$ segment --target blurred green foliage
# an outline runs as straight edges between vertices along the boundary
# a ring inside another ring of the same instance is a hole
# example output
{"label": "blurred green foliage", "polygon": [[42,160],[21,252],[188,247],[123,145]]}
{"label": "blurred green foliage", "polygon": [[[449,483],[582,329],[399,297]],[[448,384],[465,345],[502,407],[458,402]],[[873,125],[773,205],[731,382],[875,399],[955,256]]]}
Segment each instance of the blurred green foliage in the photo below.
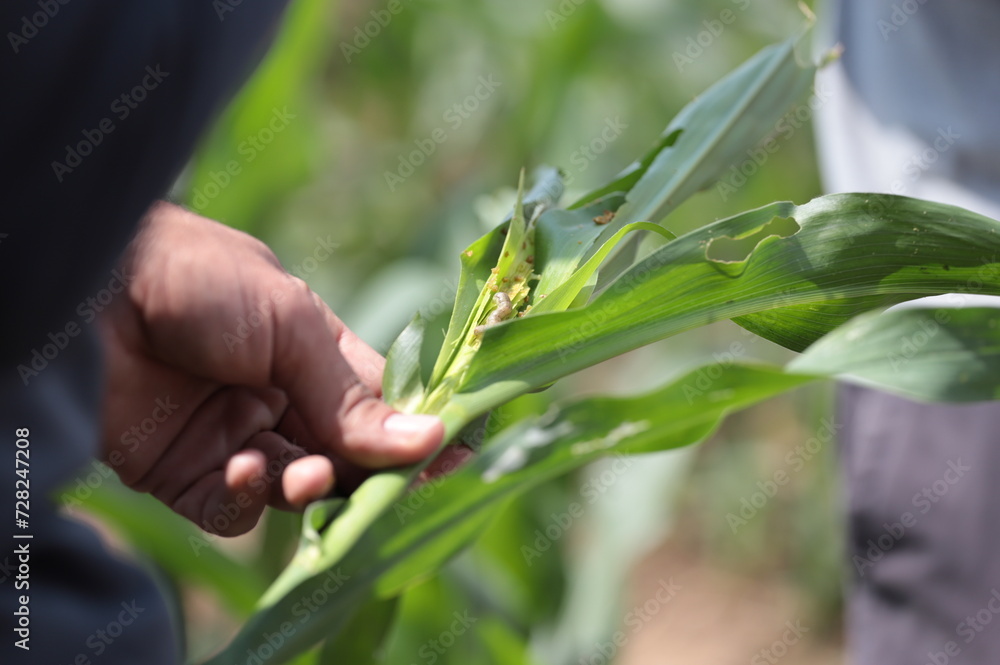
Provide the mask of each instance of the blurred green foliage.
{"label": "blurred green foliage", "polygon": [[[294,0],[270,55],[202,143],[179,189],[193,210],[246,230],[270,243],[289,270],[304,278],[359,335],[382,353],[418,308],[431,320],[445,316],[454,291],[458,251],[496,222],[522,167],[553,164],[571,176],[570,193],[598,186],[642,153],[686,102],[762,47],[798,31],[803,18],[795,0],[759,3],[748,0],[515,0],[472,3],[455,0]],[[528,563],[522,548],[581,492],[578,478],[542,487],[510,505],[477,546],[438,577],[408,592],[395,610],[399,619],[384,644],[385,663],[493,663],[575,663],[622,619],[620,592],[634,563],[654,546],[672,523],[675,493],[685,488],[673,547],[703,551],[717,565],[790,578],[833,626],[839,601],[839,555],[830,447],[745,529],[733,534],[724,517],[770,473],[789,438],[809,436],[825,409],[826,395],[815,391],[765,406],[764,422],[780,419],[792,433],[776,443],[749,415],[737,418],[691,463],[689,452],[642,464],[657,473],[631,473],[543,556]],[[169,556],[171,544],[138,532],[129,536],[185,588],[193,653],[200,654],[223,643],[225,622],[203,620],[206,611],[242,613],[248,591],[277,572],[293,546],[297,518],[272,514],[255,535],[209,546],[226,553],[203,561],[229,562],[235,579],[254,580],[240,590],[189,569],[203,563]],[[680,233],[730,214],[778,200],[805,201],[819,193],[807,108],[774,133],[776,149],[738,165],[723,187],[702,192],[674,214],[671,231]],[[749,358],[781,359],[781,351],[727,323],[661,343],[583,373],[577,382],[511,404],[511,414],[537,412],[565,392],[636,392],[740,342]],[[431,645],[453,623],[455,607],[470,610],[479,622],[440,653]],[[212,590],[211,611],[189,599]],[[129,533],[126,522],[99,511]],[[614,542],[602,543],[602,533],[617,533]],[[157,511],[157,524],[176,519]]]}

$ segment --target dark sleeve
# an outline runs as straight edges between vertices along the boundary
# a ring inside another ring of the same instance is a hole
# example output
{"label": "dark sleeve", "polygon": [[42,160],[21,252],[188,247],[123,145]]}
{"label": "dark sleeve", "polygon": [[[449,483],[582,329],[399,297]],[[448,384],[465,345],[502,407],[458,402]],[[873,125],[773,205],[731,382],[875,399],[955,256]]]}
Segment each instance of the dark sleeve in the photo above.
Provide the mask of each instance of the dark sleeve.
{"label": "dark sleeve", "polygon": [[[50,330],[74,316],[77,305],[111,279],[110,270],[138,218],[156,197],[163,196],[190,156],[197,138],[209,119],[240,84],[263,53],[284,4],[283,0],[259,1],[216,0],[90,0],[86,1],[6,0],[0,5],[3,99],[0,114],[0,185],[3,189],[0,258],[3,279],[3,312],[21,314],[17,325],[5,330],[4,359],[22,361]],[[50,4],[51,17],[38,8]]]}
{"label": "dark sleeve", "polygon": [[[0,370],[0,450],[4,451],[2,491],[13,494],[15,428],[31,429],[31,587],[16,587],[18,562],[12,514],[0,529],[1,663],[73,663],[81,657],[97,663],[170,663],[178,660],[166,607],[146,573],[111,556],[89,530],[57,516],[47,496],[58,487],[93,481],[101,381],[94,316],[127,278],[112,269],[143,212],[167,191],[189,158],[201,131],[248,75],[266,50],[284,8],[285,0],[4,0],[0,5],[0,263]],[[19,596],[28,592],[31,600],[31,652],[12,647]],[[109,645],[95,632],[124,620],[128,627]],[[2,504],[13,513],[12,497]]]}

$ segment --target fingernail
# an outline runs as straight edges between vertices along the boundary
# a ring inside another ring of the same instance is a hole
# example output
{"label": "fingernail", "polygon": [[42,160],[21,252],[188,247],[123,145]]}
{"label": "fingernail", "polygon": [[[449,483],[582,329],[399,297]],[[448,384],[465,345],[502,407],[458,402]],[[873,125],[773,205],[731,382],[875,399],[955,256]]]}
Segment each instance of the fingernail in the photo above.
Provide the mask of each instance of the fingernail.
{"label": "fingernail", "polygon": [[435,416],[422,414],[406,414],[396,413],[389,416],[385,421],[383,426],[386,431],[407,434],[423,433],[439,424],[439,418]]}

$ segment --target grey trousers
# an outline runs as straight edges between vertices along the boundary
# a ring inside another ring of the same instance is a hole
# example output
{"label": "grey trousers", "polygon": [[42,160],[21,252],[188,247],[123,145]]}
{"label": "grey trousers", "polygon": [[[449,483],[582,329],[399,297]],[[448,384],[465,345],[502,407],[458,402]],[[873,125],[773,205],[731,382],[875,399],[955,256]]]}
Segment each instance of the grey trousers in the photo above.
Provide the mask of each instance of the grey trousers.
{"label": "grey trousers", "polygon": [[1000,662],[1000,528],[1000,404],[928,405],[854,386],[844,386],[840,392],[841,449],[848,508],[848,550],[851,583],[848,594],[848,639],[853,662],[872,665],[975,664]]}

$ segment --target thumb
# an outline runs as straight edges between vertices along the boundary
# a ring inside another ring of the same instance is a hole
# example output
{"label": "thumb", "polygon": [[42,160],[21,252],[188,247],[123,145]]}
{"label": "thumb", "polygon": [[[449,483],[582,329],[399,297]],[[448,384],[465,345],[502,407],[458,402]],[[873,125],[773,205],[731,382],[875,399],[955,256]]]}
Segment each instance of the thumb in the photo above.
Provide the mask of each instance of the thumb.
{"label": "thumb", "polygon": [[[358,376],[340,350],[341,338],[349,332],[340,320],[329,314],[325,305],[301,279],[291,277],[293,287],[275,311],[271,374],[274,385],[284,390],[292,407],[317,443],[355,463],[370,467],[396,466],[417,462],[436,450],[444,436],[444,424],[435,416],[401,414],[384,403]],[[381,373],[381,367],[361,368],[363,374]]]}

